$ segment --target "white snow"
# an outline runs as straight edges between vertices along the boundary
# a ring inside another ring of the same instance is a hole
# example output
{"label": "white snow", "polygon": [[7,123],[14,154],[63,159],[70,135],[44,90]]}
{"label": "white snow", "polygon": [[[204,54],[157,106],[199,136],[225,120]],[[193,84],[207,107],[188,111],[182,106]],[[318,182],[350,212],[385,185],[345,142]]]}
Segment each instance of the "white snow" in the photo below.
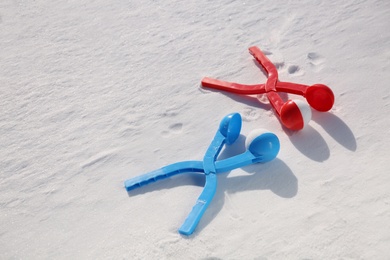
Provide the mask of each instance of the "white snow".
{"label": "white snow", "polygon": [[[101,0],[87,1],[1,0],[0,8],[0,259],[390,259],[390,140],[389,135],[390,93],[390,2],[381,0],[309,1],[204,1],[157,1]],[[276,160],[266,164],[249,166],[219,175],[217,193],[193,235],[187,238],[177,232],[202,190],[203,180],[190,175],[181,176],[149,185],[128,194],[123,186],[124,180],[181,160],[201,160],[223,116],[232,112],[240,112],[243,118],[242,136],[220,156],[227,157],[244,149],[245,135],[257,128],[266,128],[280,137],[281,150]],[[322,83],[330,86],[335,94],[335,105],[329,113],[314,112],[308,127],[298,133],[284,129],[264,98],[247,97],[201,89],[200,80],[206,76],[243,83],[264,83],[266,78],[247,50],[252,45],[259,46],[277,66],[280,80],[308,84]]]}

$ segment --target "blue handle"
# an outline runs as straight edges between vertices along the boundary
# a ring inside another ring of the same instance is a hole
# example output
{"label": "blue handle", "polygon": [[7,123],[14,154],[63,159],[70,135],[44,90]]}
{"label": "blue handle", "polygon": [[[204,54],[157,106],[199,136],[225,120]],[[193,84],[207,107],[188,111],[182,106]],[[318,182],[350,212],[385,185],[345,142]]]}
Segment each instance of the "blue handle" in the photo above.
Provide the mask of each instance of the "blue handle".
{"label": "blue handle", "polygon": [[206,181],[205,186],[196,203],[192,210],[179,230],[179,233],[185,235],[191,235],[194,231],[199,222],[207,208],[213,198],[216,191],[217,183],[217,178],[216,174],[211,173],[211,174],[206,175]]}
{"label": "blue handle", "polygon": [[256,162],[261,162],[261,156],[260,158],[256,158],[250,151],[247,151],[243,153],[223,160],[217,161],[215,162],[216,170],[217,173],[221,173],[231,171],[231,170],[246,166],[252,164]]}
{"label": "blue handle", "polygon": [[220,131],[218,131],[215,136],[208,148],[203,159],[203,161],[204,171],[206,175],[210,173],[216,173],[215,162],[222,148],[225,143],[225,138]]}
{"label": "blue handle", "polygon": [[125,181],[124,184],[127,191],[129,191],[156,181],[162,179],[168,178],[175,175],[183,173],[200,172],[204,172],[203,166],[203,162],[199,161],[183,161],[166,166],[154,171],[141,175]]}

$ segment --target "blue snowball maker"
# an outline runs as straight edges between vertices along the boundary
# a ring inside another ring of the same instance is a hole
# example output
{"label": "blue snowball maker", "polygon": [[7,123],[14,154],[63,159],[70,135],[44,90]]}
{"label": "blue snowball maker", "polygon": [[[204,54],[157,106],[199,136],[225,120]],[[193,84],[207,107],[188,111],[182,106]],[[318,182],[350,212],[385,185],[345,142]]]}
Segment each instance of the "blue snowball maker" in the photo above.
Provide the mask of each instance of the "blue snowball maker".
{"label": "blue snowball maker", "polygon": [[186,236],[191,235],[194,231],[215,194],[217,185],[217,179],[216,174],[230,171],[234,169],[255,163],[264,163],[273,160],[277,155],[280,148],[279,138],[274,134],[265,130],[260,130],[252,131],[246,140],[246,144],[247,150],[243,153],[221,160],[217,160],[218,155],[225,144],[229,145],[235,142],[240,134],[242,122],[240,113],[233,113],[226,116],[222,119],[218,130],[215,135],[204,156],[202,161],[185,161],[171,164],[154,171],[139,176],[125,181],[125,187],[128,192],[132,190],[156,181],[180,174],[197,172],[205,175],[205,185],[193,208],[179,229],[179,233]]}

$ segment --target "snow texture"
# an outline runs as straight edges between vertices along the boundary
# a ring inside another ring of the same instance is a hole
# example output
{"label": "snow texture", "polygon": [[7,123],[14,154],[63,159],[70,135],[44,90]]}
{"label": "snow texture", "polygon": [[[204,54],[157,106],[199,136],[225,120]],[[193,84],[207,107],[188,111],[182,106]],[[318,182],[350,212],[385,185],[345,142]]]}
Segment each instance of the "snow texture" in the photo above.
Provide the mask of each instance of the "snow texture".
{"label": "snow texture", "polygon": [[[390,119],[390,1],[379,0],[309,1],[265,1],[261,0],[231,1],[161,1],[97,0],[89,1],[1,0],[0,5],[0,207],[0,259],[343,259],[390,259]],[[202,190],[203,179],[190,175],[164,180],[127,194],[123,186],[124,180],[178,161],[202,159],[222,117],[231,112],[240,112],[243,118],[242,135],[236,143],[222,152],[222,158],[242,151],[246,136],[252,129],[265,128],[278,135],[282,148],[276,160],[266,164],[249,166],[219,175],[217,193],[194,234],[187,238],[177,232]],[[335,94],[335,105],[329,113],[314,112],[312,120],[304,131],[293,132],[283,128],[264,97],[242,96],[201,89],[200,80],[206,76],[248,84],[263,83],[266,79],[247,49],[258,45],[277,66],[280,80],[308,84],[321,83],[330,86]]]}

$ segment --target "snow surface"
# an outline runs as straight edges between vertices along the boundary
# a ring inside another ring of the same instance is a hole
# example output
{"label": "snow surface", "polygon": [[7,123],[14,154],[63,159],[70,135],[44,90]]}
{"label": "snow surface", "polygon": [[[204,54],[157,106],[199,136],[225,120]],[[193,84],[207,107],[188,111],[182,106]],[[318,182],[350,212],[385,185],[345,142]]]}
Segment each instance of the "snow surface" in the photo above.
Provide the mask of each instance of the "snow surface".
{"label": "snow surface", "polygon": [[[0,157],[0,259],[390,259],[390,140],[389,136],[390,92],[390,0],[301,1],[209,1],[49,0],[1,0],[0,5]],[[124,180],[178,161],[202,159],[222,117],[230,112],[240,112],[243,118],[242,136],[220,156],[227,157],[242,150],[246,135],[255,128],[266,128],[278,135],[282,144],[278,158],[267,164],[250,166],[219,175],[217,193],[194,234],[187,238],[176,233],[202,190],[203,180],[190,175],[165,180],[128,194],[123,187]],[[330,86],[335,94],[335,105],[329,113],[313,112],[313,119],[305,130],[296,133],[282,128],[265,98],[247,97],[200,89],[200,80],[205,76],[243,83],[263,83],[266,79],[247,49],[254,45],[259,46],[278,67],[280,80],[307,84],[321,83]]]}

